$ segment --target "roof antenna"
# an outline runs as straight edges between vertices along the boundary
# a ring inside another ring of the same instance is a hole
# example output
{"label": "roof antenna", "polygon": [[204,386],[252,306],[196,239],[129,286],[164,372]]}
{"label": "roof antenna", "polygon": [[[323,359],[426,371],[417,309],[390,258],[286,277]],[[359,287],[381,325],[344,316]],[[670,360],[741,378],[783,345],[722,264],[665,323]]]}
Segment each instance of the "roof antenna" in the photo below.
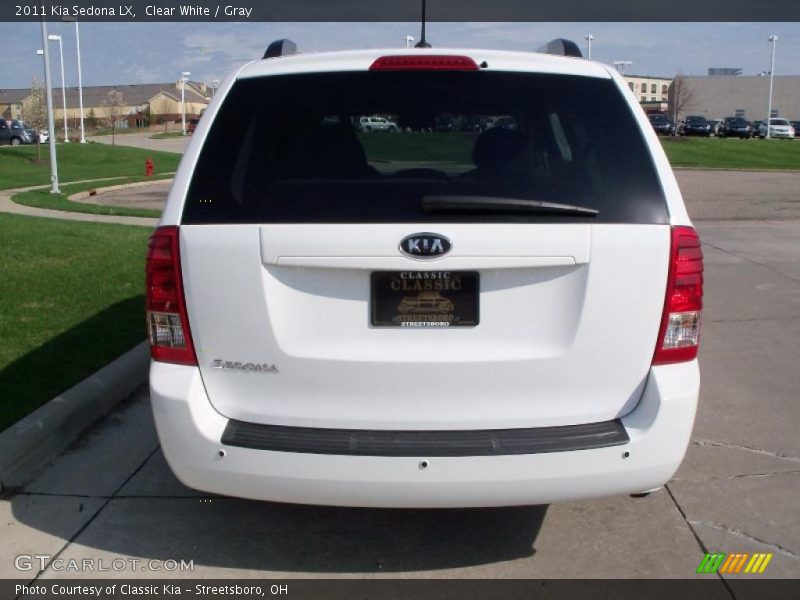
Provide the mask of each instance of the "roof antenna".
{"label": "roof antenna", "polygon": [[431,48],[431,44],[427,43],[425,36],[426,22],[426,0],[422,0],[422,8],[421,29],[421,33],[419,42],[414,46],[417,48]]}

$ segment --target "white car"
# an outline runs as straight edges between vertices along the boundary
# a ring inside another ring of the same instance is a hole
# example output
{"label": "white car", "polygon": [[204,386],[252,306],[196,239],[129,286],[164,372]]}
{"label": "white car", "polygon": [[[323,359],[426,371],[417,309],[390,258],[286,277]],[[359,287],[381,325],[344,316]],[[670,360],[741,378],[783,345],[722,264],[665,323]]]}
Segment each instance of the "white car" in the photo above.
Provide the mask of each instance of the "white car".
{"label": "white car", "polygon": [[[147,318],[151,347],[150,391],[157,430],[167,462],[183,484],[206,492],[279,502],[380,507],[467,507],[535,504],[650,491],[669,481],[683,459],[693,426],[699,391],[698,347],[703,285],[702,250],[666,156],[644,112],[616,70],[595,62],[536,53],[456,49],[408,49],[307,54],[250,62],[227,76],[190,141],[149,247],[147,263]],[[355,130],[365,111],[396,115],[415,128],[414,143],[394,135],[365,148]],[[433,127],[440,113],[458,119],[514,117],[514,129],[494,127],[458,143]]]}
{"label": "white car", "polygon": [[47,130],[43,129],[38,132],[38,140],[40,144],[44,144],[49,142],[49,133]]}
{"label": "white car", "polygon": [[396,132],[398,129],[397,124],[387,119],[380,117],[365,117],[361,116],[358,122],[359,130],[365,132]]}
{"label": "white car", "polygon": [[[769,118],[769,136],[772,138],[793,139],[796,133],[790,122],[786,119],[780,118]],[[767,126],[766,122],[762,122],[759,126],[759,137],[764,138],[767,136]]]}

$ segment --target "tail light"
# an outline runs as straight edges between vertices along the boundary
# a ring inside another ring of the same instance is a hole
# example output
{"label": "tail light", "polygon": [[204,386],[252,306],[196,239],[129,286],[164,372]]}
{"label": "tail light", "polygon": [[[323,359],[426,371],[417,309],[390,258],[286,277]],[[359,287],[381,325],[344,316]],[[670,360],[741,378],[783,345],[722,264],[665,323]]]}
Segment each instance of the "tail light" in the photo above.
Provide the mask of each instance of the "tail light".
{"label": "tail light", "polygon": [[146,267],[146,299],[147,321],[151,352],[151,356],[154,360],[188,365],[196,365],[197,361],[190,332],[181,274],[179,247],[179,229],[175,226],[158,227],[149,240]]}
{"label": "tail light", "polygon": [[658,339],[653,361],[654,366],[692,360],[697,356],[702,305],[703,285],[703,256],[698,235],[692,227],[676,226],[671,229],[671,246],[669,271],[666,296]]}
{"label": "tail light", "polygon": [[374,61],[370,67],[369,71],[429,71],[434,70],[457,71],[478,71],[479,67],[473,59],[467,56],[451,55],[394,55],[380,57]]}

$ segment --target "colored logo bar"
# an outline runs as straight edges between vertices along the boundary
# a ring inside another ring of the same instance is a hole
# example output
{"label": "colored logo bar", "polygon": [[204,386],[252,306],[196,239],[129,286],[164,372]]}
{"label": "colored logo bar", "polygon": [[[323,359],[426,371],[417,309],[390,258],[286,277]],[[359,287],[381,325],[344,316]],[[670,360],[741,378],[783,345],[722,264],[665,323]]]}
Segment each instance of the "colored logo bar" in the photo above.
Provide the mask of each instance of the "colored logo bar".
{"label": "colored logo bar", "polygon": [[760,574],[765,572],[767,566],[773,557],[773,553],[728,553],[719,552],[711,554],[706,553],[696,571],[697,573],[706,574],[716,573],[725,574],[736,574],[740,573],[749,574]]}

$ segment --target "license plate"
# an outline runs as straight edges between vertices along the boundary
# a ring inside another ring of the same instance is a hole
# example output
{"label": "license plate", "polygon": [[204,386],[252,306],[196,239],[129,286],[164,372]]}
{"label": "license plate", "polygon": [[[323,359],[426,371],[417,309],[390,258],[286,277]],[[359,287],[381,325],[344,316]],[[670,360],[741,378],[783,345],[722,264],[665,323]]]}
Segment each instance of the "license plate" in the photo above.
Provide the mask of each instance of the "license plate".
{"label": "license plate", "polygon": [[473,327],[479,324],[479,273],[472,271],[393,271],[389,272],[375,272],[371,274],[371,297],[370,310],[372,326],[383,327],[438,328],[445,327]]}

